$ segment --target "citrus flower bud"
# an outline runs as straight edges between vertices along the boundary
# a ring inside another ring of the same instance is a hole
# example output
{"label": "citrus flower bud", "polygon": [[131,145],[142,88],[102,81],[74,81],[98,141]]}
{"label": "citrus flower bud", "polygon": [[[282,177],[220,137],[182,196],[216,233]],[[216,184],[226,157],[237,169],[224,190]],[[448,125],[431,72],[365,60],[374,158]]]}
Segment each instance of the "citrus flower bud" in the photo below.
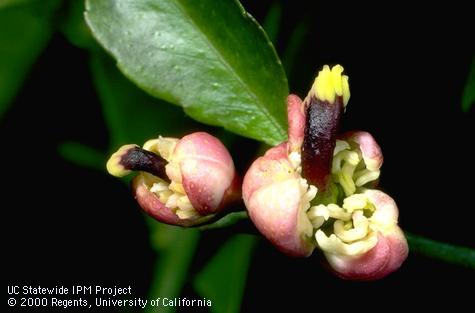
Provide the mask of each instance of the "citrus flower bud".
{"label": "citrus flower bud", "polygon": [[268,150],[264,156],[257,159],[246,173],[243,183],[243,198],[251,219],[260,232],[265,236],[284,253],[294,256],[309,256],[315,247],[312,236],[312,226],[305,213],[310,207],[310,200],[315,196],[316,188],[310,188],[292,163],[288,156],[288,143],[286,142]]}
{"label": "citrus flower bud", "polygon": [[343,68],[338,65],[330,69],[327,65],[320,71],[305,101],[292,94],[287,98],[288,128],[288,141],[270,149],[253,163],[244,177],[243,186],[243,198],[251,219],[261,233],[281,251],[292,256],[309,256],[316,247],[323,251],[330,265],[341,277],[360,280],[381,278],[399,267],[407,255],[407,243],[397,224],[398,211],[395,203],[390,197],[380,191],[367,189],[376,185],[383,159],[380,147],[368,132],[354,131],[338,135],[339,123],[350,97],[348,77],[342,74]]}
{"label": "citrus flower bud", "polygon": [[184,226],[190,226],[200,224],[207,221],[219,212],[239,199],[240,195],[240,180],[235,170],[232,158],[223,144],[216,138],[204,132],[198,132],[186,136],[181,139],[161,137],[147,141],[142,148],[134,145],[125,145],[112,155],[107,164],[107,168],[110,174],[120,177],[126,175],[135,169],[141,172],[132,180],[132,186],[136,200],[145,212],[159,221],[170,224]]}

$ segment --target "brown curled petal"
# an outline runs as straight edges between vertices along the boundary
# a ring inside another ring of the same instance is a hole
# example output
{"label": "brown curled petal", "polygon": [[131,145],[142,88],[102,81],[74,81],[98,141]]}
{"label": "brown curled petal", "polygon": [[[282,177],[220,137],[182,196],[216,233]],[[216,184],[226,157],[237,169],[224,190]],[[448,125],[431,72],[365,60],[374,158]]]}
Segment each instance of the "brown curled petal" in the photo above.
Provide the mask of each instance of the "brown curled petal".
{"label": "brown curled petal", "polygon": [[260,232],[281,251],[292,256],[309,256],[315,247],[310,240],[312,228],[310,223],[302,211],[302,190],[300,178],[293,169],[286,154],[288,144],[284,143],[276,147],[270,149],[264,156],[259,158],[254,162],[244,178],[243,189],[243,197],[251,219]]}
{"label": "brown curled petal", "polygon": [[207,219],[206,217],[194,219],[181,219],[169,208],[164,205],[154,193],[150,191],[147,185],[146,179],[144,174],[140,173],[132,180],[132,188],[134,196],[142,209],[150,216],[159,221],[167,224],[187,227],[202,223]]}
{"label": "brown curled petal", "polygon": [[181,139],[175,148],[172,158],[172,162],[178,163],[180,168],[181,178],[185,192],[194,208],[201,215],[215,214],[214,213],[240,198],[239,185],[239,179],[236,173],[232,159],[226,147],[216,138],[204,132],[198,132],[186,136]]}
{"label": "brown curled petal", "polygon": [[302,100],[296,95],[290,94],[287,98],[287,112],[288,122],[289,152],[295,151],[300,152],[304,137],[305,122],[305,118],[303,104]]}
{"label": "brown curled petal", "polygon": [[368,169],[373,171],[378,170],[382,166],[383,160],[383,155],[380,147],[374,138],[370,133],[363,131],[350,131],[344,133],[339,136],[339,140],[340,139],[356,143],[359,147],[362,153],[363,158]]}

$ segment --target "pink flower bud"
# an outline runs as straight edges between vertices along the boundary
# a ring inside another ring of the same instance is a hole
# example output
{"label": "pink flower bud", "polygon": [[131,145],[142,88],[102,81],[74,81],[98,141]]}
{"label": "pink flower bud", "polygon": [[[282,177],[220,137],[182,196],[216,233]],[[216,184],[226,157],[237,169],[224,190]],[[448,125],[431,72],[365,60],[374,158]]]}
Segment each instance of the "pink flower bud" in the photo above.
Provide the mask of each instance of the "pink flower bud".
{"label": "pink flower bud", "polygon": [[136,199],[144,211],[159,221],[170,224],[184,226],[190,226],[199,224],[208,220],[240,198],[240,180],[235,170],[231,156],[222,143],[216,138],[204,132],[198,132],[186,136],[181,139],[159,137],[158,139],[150,140],[144,144],[144,149],[129,145],[123,147],[111,157],[108,163],[108,171],[116,176],[122,176],[133,170],[141,171],[134,179],[132,185]]}
{"label": "pink flower bud", "polygon": [[343,68],[337,65],[331,69],[325,66],[316,79],[305,101],[292,94],[287,99],[288,127],[288,141],[270,149],[253,163],[243,179],[243,198],[251,219],[259,231],[281,251],[292,256],[309,256],[316,247],[323,251],[332,269],[342,278],[368,280],[381,278],[397,269],[407,256],[407,244],[401,229],[397,226],[398,212],[395,202],[381,191],[366,189],[375,185],[379,176],[383,158],[380,147],[368,132],[354,131],[338,135],[339,122],[349,99],[348,77],[342,74]]}
{"label": "pink flower bud", "polygon": [[307,256],[311,254],[314,248],[312,236],[312,226],[305,216],[304,207],[309,206],[309,202],[306,198],[307,186],[288,159],[287,150],[287,143],[283,143],[268,150],[266,154],[255,161],[245,175],[243,183],[243,198],[251,219],[260,232],[280,250],[285,253],[294,256]]}

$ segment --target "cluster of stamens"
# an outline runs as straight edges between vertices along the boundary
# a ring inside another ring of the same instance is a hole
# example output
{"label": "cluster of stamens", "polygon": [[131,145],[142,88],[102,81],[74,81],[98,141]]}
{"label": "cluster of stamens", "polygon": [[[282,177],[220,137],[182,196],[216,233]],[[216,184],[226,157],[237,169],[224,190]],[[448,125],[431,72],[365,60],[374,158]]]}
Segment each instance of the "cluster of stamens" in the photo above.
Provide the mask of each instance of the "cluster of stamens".
{"label": "cluster of stamens", "polygon": [[[374,211],[374,206],[364,193],[365,189],[363,186],[379,178],[380,169],[372,170],[367,168],[361,152],[354,143],[337,139],[332,166],[332,189],[337,192],[341,190],[341,194],[334,197],[338,199],[335,203],[311,205],[319,190],[313,185],[309,185],[306,179],[300,177],[302,200],[301,209],[310,221],[313,229],[311,233],[318,245],[323,251],[348,255],[359,255],[365,253],[377,243],[377,237],[375,232],[371,230],[371,217]],[[289,154],[289,160],[296,172],[301,173],[301,165],[300,154],[294,151]],[[301,234],[306,235],[310,233],[308,229]]]}
{"label": "cluster of stamens", "polygon": [[170,209],[181,219],[188,219],[197,218],[200,216],[193,207],[183,187],[181,180],[181,175],[179,167],[172,159],[174,149],[179,140],[174,138],[159,137],[158,139],[153,139],[146,142],[143,147],[145,150],[150,151],[164,158],[169,163],[164,167],[171,180],[169,183],[159,177],[148,174],[148,181],[152,184],[148,184],[150,191],[156,194],[159,198],[160,202],[164,203],[166,207]]}

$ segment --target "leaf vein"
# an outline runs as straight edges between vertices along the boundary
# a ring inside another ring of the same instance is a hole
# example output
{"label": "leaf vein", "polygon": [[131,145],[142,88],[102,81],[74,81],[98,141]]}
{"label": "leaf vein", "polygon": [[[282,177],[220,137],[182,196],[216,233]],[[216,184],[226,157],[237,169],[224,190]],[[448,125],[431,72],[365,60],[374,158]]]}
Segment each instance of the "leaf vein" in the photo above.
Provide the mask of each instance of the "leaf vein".
{"label": "leaf vein", "polygon": [[214,51],[218,57],[221,64],[227,68],[229,72],[233,74],[238,82],[242,85],[250,97],[254,99],[258,105],[261,112],[270,120],[272,125],[279,131],[283,131],[282,130],[279,123],[275,119],[269,111],[261,104],[260,99],[253,90],[251,90],[248,86],[236,72],[231,66],[222,56],[202,29],[194,21],[191,15],[186,12],[179,0],[177,1],[172,1],[176,6],[179,11],[185,16],[191,25],[197,29],[200,29],[200,34],[204,41],[210,49]]}

